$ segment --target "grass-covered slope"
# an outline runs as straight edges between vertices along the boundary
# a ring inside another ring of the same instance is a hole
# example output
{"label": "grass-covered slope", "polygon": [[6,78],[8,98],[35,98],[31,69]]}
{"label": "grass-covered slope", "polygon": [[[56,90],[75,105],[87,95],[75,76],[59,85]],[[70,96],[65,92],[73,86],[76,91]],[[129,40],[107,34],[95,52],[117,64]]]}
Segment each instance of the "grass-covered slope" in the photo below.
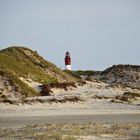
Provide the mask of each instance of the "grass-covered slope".
{"label": "grass-covered slope", "polygon": [[12,86],[17,86],[18,87],[18,91],[27,96],[33,95],[37,95],[38,94],[35,90],[31,88],[25,83],[18,78],[22,77],[26,79],[31,79],[34,81],[44,84],[48,84],[52,83],[75,81],[76,79],[62,71],[57,67],[53,64],[48,61],[43,59],[42,57],[38,55],[36,51],[33,51],[27,48],[23,47],[17,47],[13,46],[15,47],[11,47],[1,50],[0,51],[0,71],[1,81],[5,76],[8,80],[8,84],[9,83],[13,90],[14,87]]}

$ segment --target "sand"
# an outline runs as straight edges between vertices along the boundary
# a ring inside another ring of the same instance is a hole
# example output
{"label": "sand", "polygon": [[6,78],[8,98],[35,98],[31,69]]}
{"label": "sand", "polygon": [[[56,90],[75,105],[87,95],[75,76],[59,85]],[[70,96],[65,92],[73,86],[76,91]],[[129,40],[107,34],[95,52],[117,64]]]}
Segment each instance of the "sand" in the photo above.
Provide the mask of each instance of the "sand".
{"label": "sand", "polygon": [[[3,130],[5,126],[9,126],[14,129],[16,123],[18,127],[23,127],[26,125],[37,123],[41,123],[45,124],[46,122],[51,123],[55,125],[55,123],[64,123],[63,121],[65,120],[65,123],[71,123],[77,122],[81,124],[82,123],[95,122],[95,123],[99,122],[103,122],[111,125],[110,123],[115,122],[120,125],[123,123],[129,123],[133,126],[140,123],[140,99],[138,98],[133,99],[129,102],[117,100],[113,100],[118,96],[122,96],[124,92],[128,91],[140,93],[138,90],[129,88],[113,87],[107,84],[103,83],[92,82],[88,82],[87,84],[82,87],[77,87],[79,88],[67,91],[57,89],[53,89],[54,92],[52,96],[44,97],[36,97],[28,98],[26,103],[10,104],[6,103],[0,103],[0,109],[1,127],[2,131],[0,131],[3,135],[1,138],[4,138],[4,134]],[[81,135],[81,138],[77,137],[76,139],[83,140],[81,139],[89,140],[94,138],[99,139],[102,137],[95,137],[95,135],[90,136],[89,134],[85,137]],[[115,138],[115,135],[111,134],[109,139]],[[37,83],[31,83],[31,85],[37,87]],[[108,138],[106,132],[102,138]],[[12,131],[8,130],[11,134],[10,138],[16,136],[12,136]],[[81,100],[70,100],[75,98]],[[83,122],[81,121],[83,116]],[[9,121],[9,124],[6,122]],[[120,128],[117,129],[120,130]],[[124,139],[124,134],[123,137]]]}
{"label": "sand", "polygon": [[[104,83],[88,82],[85,86],[74,89],[69,91],[59,90],[55,89],[53,95],[54,96],[48,96],[27,98],[28,102],[24,104],[11,105],[11,104],[0,103],[0,116],[37,116],[58,115],[63,115],[68,114],[66,115],[78,114],[76,115],[83,114],[97,114],[118,113],[140,113],[140,99],[138,98],[129,102],[112,102],[112,98],[113,100],[116,96],[120,96],[125,92],[127,91],[140,92],[136,90],[128,88],[112,87]],[[66,99],[70,99],[75,97],[81,100],[77,101],[67,101],[65,102]]]}

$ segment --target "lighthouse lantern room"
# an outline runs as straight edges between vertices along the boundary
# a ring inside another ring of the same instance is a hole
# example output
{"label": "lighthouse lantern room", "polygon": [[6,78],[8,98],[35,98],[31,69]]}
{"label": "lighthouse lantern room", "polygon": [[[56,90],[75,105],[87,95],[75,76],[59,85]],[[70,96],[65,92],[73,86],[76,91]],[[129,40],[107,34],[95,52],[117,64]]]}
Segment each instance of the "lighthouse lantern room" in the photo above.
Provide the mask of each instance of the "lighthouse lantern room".
{"label": "lighthouse lantern room", "polygon": [[65,58],[65,69],[67,70],[71,70],[71,59],[70,54],[67,50]]}

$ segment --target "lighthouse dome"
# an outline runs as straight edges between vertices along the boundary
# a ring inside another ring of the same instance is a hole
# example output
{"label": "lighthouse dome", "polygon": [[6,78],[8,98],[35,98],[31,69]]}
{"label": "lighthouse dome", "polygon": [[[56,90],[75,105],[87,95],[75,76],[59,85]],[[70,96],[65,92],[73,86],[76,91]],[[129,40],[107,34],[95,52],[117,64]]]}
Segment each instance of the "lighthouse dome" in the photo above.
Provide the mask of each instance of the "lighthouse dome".
{"label": "lighthouse dome", "polygon": [[67,50],[66,55],[66,56],[70,56],[70,54]]}

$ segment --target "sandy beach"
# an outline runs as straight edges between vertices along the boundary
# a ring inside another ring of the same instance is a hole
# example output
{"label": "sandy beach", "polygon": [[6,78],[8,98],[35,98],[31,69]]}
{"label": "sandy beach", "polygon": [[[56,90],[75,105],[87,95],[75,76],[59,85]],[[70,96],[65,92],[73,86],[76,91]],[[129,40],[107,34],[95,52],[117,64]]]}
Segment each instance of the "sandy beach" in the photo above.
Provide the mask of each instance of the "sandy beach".
{"label": "sandy beach", "polygon": [[[44,124],[50,124],[54,125],[61,124],[63,125],[69,123],[71,124],[76,123],[79,128],[83,124],[92,123],[98,126],[103,123],[111,126],[112,122],[114,124],[126,126],[128,123],[133,127],[140,123],[140,113],[139,98],[130,102],[120,102],[116,100],[117,102],[111,101],[117,97],[115,96],[122,96],[124,92],[135,90],[130,88],[110,87],[105,83],[89,82],[82,87],[78,87],[78,88],[67,91],[56,89],[53,90],[54,92],[52,96],[45,97],[36,97],[27,99],[26,103],[10,104],[0,103],[0,126],[2,130],[5,129],[10,133],[9,137],[15,137],[11,135],[11,131],[8,129],[16,130],[14,129],[20,130],[27,126],[37,124],[43,125]],[[85,138],[83,138],[89,140],[88,130]],[[111,132],[111,138],[116,137]],[[44,131],[40,128],[43,132],[42,131],[42,135],[44,135]],[[89,138],[93,139],[94,134]],[[103,138],[110,138],[105,135]],[[121,126],[116,129],[121,129]],[[137,130],[139,130],[139,124],[138,126]],[[124,135],[121,136],[124,138]],[[100,126],[101,128],[104,126]]]}

